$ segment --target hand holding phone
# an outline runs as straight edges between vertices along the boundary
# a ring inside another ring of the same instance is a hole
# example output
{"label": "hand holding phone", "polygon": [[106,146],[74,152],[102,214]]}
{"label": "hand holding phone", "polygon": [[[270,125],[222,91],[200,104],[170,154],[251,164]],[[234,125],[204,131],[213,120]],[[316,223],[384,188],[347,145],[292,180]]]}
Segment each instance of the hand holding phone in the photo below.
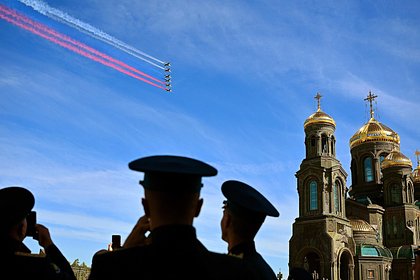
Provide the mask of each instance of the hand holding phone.
{"label": "hand holding phone", "polygon": [[121,248],[121,236],[119,235],[112,235],[112,240],[111,247],[112,245],[112,250],[115,250]]}
{"label": "hand holding phone", "polygon": [[34,238],[35,239],[37,239],[37,231],[35,226],[37,223],[36,211],[31,211],[27,216],[26,218],[27,224],[26,236],[30,236]]}

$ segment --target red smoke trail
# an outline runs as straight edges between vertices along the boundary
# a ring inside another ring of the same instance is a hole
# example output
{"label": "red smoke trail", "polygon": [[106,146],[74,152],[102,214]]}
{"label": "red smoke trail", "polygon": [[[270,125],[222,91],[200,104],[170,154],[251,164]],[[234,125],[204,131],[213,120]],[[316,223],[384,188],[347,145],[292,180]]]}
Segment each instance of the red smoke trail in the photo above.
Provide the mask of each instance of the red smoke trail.
{"label": "red smoke trail", "polygon": [[[13,24],[31,32],[41,37],[50,41],[79,54],[123,73],[137,79],[159,88],[166,90],[166,88],[152,82],[125,69],[118,66],[118,64],[134,72],[136,72],[144,76],[149,77],[154,80],[156,79],[122,62],[106,55],[94,49],[53,30],[39,23],[34,22],[25,16],[17,14],[16,12],[0,4],[0,11],[6,14],[0,14],[0,18],[1,18]],[[59,40],[59,38],[65,40],[74,44],[74,45]],[[75,46],[89,50],[91,53],[82,50]],[[50,35],[41,32],[53,34],[57,37],[48,36]],[[13,16],[18,19],[9,18],[8,14]],[[32,25],[33,26],[26,25],[25,22]],[[93,53],[101,57],[94,56],[92,53]],[[40,30],[33,28],[37,26]],[[164,82],[158,80],[160,83]],[[109,59],[107,60],[101,58],[103,58]]]}
{"label": "red smoke trail", "polygon": [[10,15],[20,21],[22,21],[46,33],[48,33],[60,39],[71,43],[83,49],[87,50],[112,62],[119,65],[148,78],[162,84],[166,84],[164,82],[132,67],[103,53],[100,52],[84,44],[54,30],[42,24],[32,20],[29,18],[9,8],[0,5],[0,10]]}

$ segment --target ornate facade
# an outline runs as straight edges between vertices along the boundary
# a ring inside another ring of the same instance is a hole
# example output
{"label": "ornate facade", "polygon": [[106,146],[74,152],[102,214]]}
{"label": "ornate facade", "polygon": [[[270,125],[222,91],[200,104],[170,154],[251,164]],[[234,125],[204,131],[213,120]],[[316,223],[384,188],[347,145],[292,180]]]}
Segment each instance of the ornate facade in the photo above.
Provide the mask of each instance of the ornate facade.
{"label": "ornate facade", "polygon": [[[318,108],[316,112],[307,118],[304,124],[306,154],[296,174],[299,199],[299,215],[293,225],[293,232],[289,244],[289,268],[302,267],[311,273],[315,279],[339,279],[343,280],[364,279],[413,279],[412,266],[414,259],[413,250],[420,242],[420,212],[417,202],[420,197],[420,163],[413,172],[411,161],[400,152],[400,142],[399,135],[391,129],[375,119],[372,101],[377,97],[370,92],[366,99],[370,104],[370,120],[359,129],[350,139],[351,167],[351,187],[347,188],[347,174],[336,156],[335,147],[336,139],[334,134],[336,126],[334,119],[321,110],[320,101],[321,95],[317,94]],[[420,153],[416,152],[417,158]]]}

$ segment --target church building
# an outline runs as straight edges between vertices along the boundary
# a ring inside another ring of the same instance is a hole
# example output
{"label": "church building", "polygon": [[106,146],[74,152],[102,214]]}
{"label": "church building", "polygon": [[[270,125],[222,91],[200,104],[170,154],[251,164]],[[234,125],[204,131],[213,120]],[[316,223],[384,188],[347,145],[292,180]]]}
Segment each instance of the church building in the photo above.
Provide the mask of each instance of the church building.
{"label": "church building", "polygon": [[313,279],[346,280],[373,279],[413,280],[412,266],[414,262],[414,251],[420,243],[420,169],[419,158],[420,152],[416,151],[417,167],[413,170],[412,161],[400,152],[400,136],[389,127],[375,119],[372,102],[377,97],[370,92],[366,99],[370,105],[370,119],[351,137],[349,142],[351,157],[351,186],[347,187],[347,179],[348,175],[336,157],[336,139],[334,135],[336,124],[333,118],[321,110],[320,102],[321,94],[317,93],[318,110],[308,117],[304,123],[306,155],[296,173],[299,202],[299,215],[293,224],[292,236],[289,242],[289,269],[296,267],[303,268],[312,274]]}

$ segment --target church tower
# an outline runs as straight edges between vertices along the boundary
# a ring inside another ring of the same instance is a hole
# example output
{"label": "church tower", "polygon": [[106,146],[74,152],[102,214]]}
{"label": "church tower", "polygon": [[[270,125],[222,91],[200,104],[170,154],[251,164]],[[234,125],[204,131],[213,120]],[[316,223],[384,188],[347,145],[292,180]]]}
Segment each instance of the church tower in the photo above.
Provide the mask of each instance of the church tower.
{"label": "church tower", "polygon": [[357,201],[362,202],[367,200],[379,205],[383,205],[383,191],[381,163],[389,153],[395,149],[399,149],[400,139],[398,134],[387,126],[377,121],[374,117],[373,101],[378,97],[370,92],[365,100],[370,102],[370,120],[358,130],[350,139],[351,165],[352,184],[350,188],[349,195]]}
{"label": "church tower", "polygon": [[[370,103],[370,119],[350,138],[351,167],[352,183],[346,205],[347,214],[351,220],[358,218],[374,227],[377,237],[377,242],[367,242],[361,239],[355,239],[357,251],[355,259],[356,267],[356,274],[361,277],[370,271],[375,275],[383,275],[384,279],[412,279],[413,250],[419,242],[419,210],[415,203],[415,186],[411,162],[400,150],[400,138],[398,134],[387,126],[374,118],[373,102],[378,97],[370,92],[365,100]],[[377,252],[365,250],[367,245]],[[369,263],[364,262],[368,258]]]}
{"label": "church tower", "polygon": [[307,118],[304,123],[306,156],[296,174],[297,180],[297,189],[299,197],[299,216],[293,224],[293,234],[289,243],[289,268],[300,267],[305,269],[320,279],[353,279],[354,267],[353,257],[355,249],[350,221],[346,218],[345,201],[347,189],[346,184],[347,174],[336,156],[335,141],[335,121],[327,114],[322,111],[320,104],[321,96],[319,92],[315,97],[318,103],[317,111]]}

